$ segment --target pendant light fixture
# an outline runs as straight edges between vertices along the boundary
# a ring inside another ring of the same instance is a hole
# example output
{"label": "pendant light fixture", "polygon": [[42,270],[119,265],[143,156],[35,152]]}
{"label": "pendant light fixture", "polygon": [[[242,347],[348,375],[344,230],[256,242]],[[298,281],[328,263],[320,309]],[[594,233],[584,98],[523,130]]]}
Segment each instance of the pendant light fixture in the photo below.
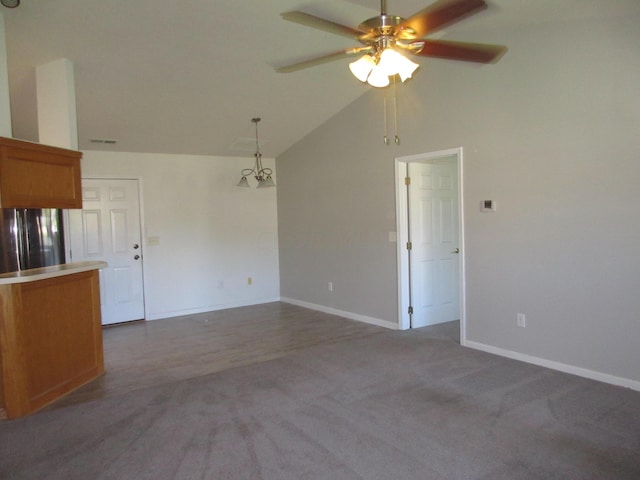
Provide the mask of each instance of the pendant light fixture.
{"label": "pendant light fixture", "polygon": [[258,129],[258,124],[261,120],[261,118],[257,117],[250,120],[255,124],[256,140],[256,151],[254,155],[255,161],[253,168],[242,169],[241,173],[242,177],[237,186],[242,187],[249,188],[248,176],[253,176],[258,182],[257,188],[276,187],[275,183],[272,178],[272,169],[263,167],[261,158],[262,156],[259,150]]}
{"label": "pendant light fixture", "polygon": [[14,8],[20,5],[20,0],[1,0],[1,4],[6,7],[9,8]]}

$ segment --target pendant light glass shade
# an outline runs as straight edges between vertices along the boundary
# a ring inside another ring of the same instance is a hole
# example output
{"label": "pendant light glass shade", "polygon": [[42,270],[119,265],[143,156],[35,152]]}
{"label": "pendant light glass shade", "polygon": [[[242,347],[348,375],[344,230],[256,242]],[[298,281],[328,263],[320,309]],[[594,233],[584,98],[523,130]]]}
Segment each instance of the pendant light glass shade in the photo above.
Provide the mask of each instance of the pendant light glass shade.
{"label": "pendant light glass shade", "polygon": [[236,185],[239,187],[244,187],[249,188],[249,184],[247,178],[244,176],[242,176],[242,177],[238,184]]}
{"label": "pendant light glass shade", "polygon": [[412,76],[413,72],[417,69],[419,65],[413,62],[392,48],[387,48],[381,53],[378,65],[387,75],[392,76],[398,74],[401,78],[402,81],[404,81]]}
{"label": "pendant light glass shade", "polygon": [[398,74],[402,82],[403,82],[407,79],[412,77],[412,75],[419,66],[419,64],[413,62],[404,56],[400,55],[401,58],[399,68]]}
{"label": "pendant light glass shade", "polygon": [[396,75],[399,71],[401,61],[404,57],[394,50],[390,48],[386,48],[380,55],[378,63],[378,67],[388,76]]}
{"label": "pendant light glass shade", "polygon": [[368,77],[367,82],[372,86],[380,88],[388,86],[390,82],[389,77],[385,72],[385,71],[378,66],[376,66],[372,71]]}
{"label": "pendant light glass shade", "polygon": [[368,77],[372,70],[376,65],[374,58],[370,55],[366,54],[356,61],[350,63],[349,67],[352,73],[356,78],[362,82],[366,82]]}

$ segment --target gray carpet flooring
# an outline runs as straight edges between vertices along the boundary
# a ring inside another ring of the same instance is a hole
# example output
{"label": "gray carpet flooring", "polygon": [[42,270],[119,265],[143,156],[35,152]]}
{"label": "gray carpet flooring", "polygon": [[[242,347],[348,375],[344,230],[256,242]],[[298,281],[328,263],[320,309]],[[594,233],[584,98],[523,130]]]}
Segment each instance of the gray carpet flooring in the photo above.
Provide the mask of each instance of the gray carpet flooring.
{"label": "gray carpet flooring", "polygon": [[527,479],[640,479],[640,393],[461,347],[452,339],[430,335],[428,328],[405,332],[391,331],[310,348],[277,359],[52,410],[0,424],[0,479],[155,479],[395,479]]}

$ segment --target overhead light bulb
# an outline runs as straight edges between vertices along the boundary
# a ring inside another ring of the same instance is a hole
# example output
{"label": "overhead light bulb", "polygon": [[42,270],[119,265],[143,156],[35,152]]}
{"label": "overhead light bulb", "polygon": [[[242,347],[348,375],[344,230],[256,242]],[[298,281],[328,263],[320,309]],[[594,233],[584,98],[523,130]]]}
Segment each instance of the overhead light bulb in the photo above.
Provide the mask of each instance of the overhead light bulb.
{"label": "overhead light bulb", "polygon": [[380,88],[388,86],[390,82],[389,77],[384,70],[377,65],[371,72],[367,80],[368,83],[372,86]]}
{"label": "overhead light bulb", "polygon": [[272,175],[268,175],[264,181],[264,186],[267,187],[275,187],[276,185],[271,176]]}
{"label": "overhead light bulb", "polygon": [[410,78],[419,65],[413,62],[392,48],[387,48],[381,53],[378,65],[388,76],[392,76],[398,74],[403,82],[408,78]]}
{"label": "overhead light bulb", "polygon": [[412,75],[419,66],[420,65],[416,63],[401,55],[400,54],[401,59],[398,74],[403,83],[407,78],[411,78]]}
{"label": "overhead light bulb", "polygon": [[387,48],[382,51],[378,63],[378,67],[384,71],[386,75],[391,76],[398,74],[401,64],[401,63],[404,58],[401,54],[391,48]]}
{"label": "overhead light bulb", "polygon": [[375,61],[371,55],[366,54],[359,59],[349,64],[349,67],[352,73],[356,78],[362,82],[366,82],[368,77],[372,70],[376,65]]}

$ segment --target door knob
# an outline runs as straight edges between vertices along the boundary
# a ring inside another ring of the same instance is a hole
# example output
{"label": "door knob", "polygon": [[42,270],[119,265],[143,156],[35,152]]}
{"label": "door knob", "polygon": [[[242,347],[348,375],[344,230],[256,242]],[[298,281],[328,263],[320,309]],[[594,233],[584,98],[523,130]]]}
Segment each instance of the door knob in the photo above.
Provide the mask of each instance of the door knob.
{"label": "door knob", "polygon": [[451,253],[457,254],[461,251],[460,250],[459,248],[455,248]]}
{"label": "door knob", "polygon": [[140,259],[140,255],[135,255],[134,258],[135,260],[139,260]]}
{"label": "door knob", "polygon": [[137,243],[133,245],[134,250],[135,249],[138,249],[139,247],[139,246]]}

